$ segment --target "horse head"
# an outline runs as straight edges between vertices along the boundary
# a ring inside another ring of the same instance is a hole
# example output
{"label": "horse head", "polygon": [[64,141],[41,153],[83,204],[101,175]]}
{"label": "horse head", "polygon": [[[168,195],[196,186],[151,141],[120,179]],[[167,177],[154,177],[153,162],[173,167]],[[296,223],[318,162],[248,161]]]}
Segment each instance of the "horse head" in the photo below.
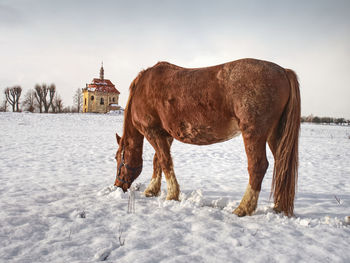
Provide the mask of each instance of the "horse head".
{"label": "horse head", "polygon": [[[133,181],[138,177],[142,170],[142,156],[141,158],[141,165],[134,165],[136,161],[140,162],[139,158],[135,158],[135,153],[129,145],[125,144],[125,140],[124,140],[116,133],[117,142],[119,146],[117,153],[116,151],[117,171],[116,179],[114,185],[123,189],[125,193],[130,187]],[[136,157],[138,156],[136,153]]]}

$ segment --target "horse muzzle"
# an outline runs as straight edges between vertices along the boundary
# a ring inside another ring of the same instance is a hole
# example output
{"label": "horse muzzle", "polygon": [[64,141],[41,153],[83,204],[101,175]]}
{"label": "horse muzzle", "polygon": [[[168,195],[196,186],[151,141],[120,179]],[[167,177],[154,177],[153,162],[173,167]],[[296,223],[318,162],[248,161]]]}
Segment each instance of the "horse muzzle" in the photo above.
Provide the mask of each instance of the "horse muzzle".
{"label": "horse muzzle", "polygon": [[128,184],[130,183],[120,181],[118,177],[117,177],[115,181],[114,185],[122,189],[124,193],[127,192],[128,189],[130,188],[131,184]]}

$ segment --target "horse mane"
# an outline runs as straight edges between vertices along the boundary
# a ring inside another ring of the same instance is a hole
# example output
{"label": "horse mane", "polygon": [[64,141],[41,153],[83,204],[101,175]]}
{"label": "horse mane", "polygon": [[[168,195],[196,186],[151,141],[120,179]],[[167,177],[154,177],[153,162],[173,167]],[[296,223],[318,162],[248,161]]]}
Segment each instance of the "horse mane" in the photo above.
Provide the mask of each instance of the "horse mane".
{"label": "horse mane", "polygon": [[141,77],[146,70],[141,70],[138,74],[136,78],[134,79],[130,85],[129,90],[130,93],[128,101],[129,103],[130,95],[132,95],[134,93],[136,86],[138,83]]}
{"label": "horse mane", "polygon": [[130,85],[129,90],[130,93],[127,105],[128,105],[129,102],[136,89],[136,87],[140,79],[144,74],[146,72],[152,69],[157,67],[164,66],[175,68],[179,68],[179,67],[175,65],[165,61],[159,61],[153,66],[149,67],[146,69],[141,70],[138,74],[136,78],[134,79]]}
{"label": "horse mane", "polygon": [[131,115],[130,108],[131,110],[132,99],[137,89],[138,85],[137,85],[144,74],[148,71],[155,68],[160,67],[165,67],[163,66],[174,68],[180,68],[180,67],[175,65],[168,62],[163,61],[159,61],[153,66],[147,68],[140,71],[137,76],[132,82],[130,85],[129,90],[129,95],[125,110],[124,111],[124,122],[123,127],[124,125],[123,134],[125,134],[126,130],[126,121],[129,120],[129,119]]}
{"label": "horse mane", "polygon": [[126,133],[126,121],[129,120],[129,119],[131,115],[130,109],[131,109],[132,98],[136,90],[136,87],[139,81],[143,74],[146,70],[141,70],[138,74],[136,78],[131,82],[129,89],[129,95],[126,106],[124,112],[124,116],[123,131],[123,135],[127,134]]}

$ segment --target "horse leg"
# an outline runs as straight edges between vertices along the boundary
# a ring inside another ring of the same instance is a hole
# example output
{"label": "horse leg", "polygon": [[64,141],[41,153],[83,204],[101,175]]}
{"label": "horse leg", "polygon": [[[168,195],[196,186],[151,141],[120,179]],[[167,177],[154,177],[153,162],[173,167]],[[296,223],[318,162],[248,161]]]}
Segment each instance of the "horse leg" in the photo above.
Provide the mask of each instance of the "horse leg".
{"label": "horse leg", "polygon": [[145,136],[155,149],[158,161],[161,167],[166,179],[167,185],[167,195],[166,200],[179,200],[179,192],[180,194],[179,186],[174,171],[172,158],[170,153],[170,149],[173,139],[172,137],[162,135],[150,136]]}
{"label": "horse leg", "polygon": [[162,171],[160,164],[158,160],[157,153],[154,154],[153,163],[153,173],[152,178],[150,183],[144,192],[145,196],[147,197],[158,196],[160,192],[161,187],[161,183]]}
{"label": "horse leg", "polygon": [[268,162],[266,156],[266,139],[262,137],[258,138],[249,134],[244,134],[243,132],[243,137],[248,161],[249,183],[247,187],[244,195],[238,207],[234,211],[235,214],[239,216],[251,215],[255,210],[257,206],[258,199],[261,188],[261,184],[266,171],[268,167]]}
{"label": "horse leg", "polygon": [[[278,146],[278,142],[279,134],[278,127],[276,127],[272,132],[269,138],[268,139],[268,144],[271,151],[274,157],[274,160],[276,164],[276,154]],[[277,213],[283,212],[281,208],[278,200],[274,200],[274,206],[273,210]],[[271,194],[272,196],[272,193]]]}

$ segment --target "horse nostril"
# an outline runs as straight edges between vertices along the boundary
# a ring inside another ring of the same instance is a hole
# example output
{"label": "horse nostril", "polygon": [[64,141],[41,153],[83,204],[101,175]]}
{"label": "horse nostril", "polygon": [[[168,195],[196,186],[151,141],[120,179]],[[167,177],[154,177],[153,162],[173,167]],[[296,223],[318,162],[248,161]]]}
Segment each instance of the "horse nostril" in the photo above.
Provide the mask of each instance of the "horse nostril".
{"label": "horse nostril", "polygon": [[124,193],[127,192],[128,188],[128,185],[127,184],[123,184],[122,187],[122,189]]}

